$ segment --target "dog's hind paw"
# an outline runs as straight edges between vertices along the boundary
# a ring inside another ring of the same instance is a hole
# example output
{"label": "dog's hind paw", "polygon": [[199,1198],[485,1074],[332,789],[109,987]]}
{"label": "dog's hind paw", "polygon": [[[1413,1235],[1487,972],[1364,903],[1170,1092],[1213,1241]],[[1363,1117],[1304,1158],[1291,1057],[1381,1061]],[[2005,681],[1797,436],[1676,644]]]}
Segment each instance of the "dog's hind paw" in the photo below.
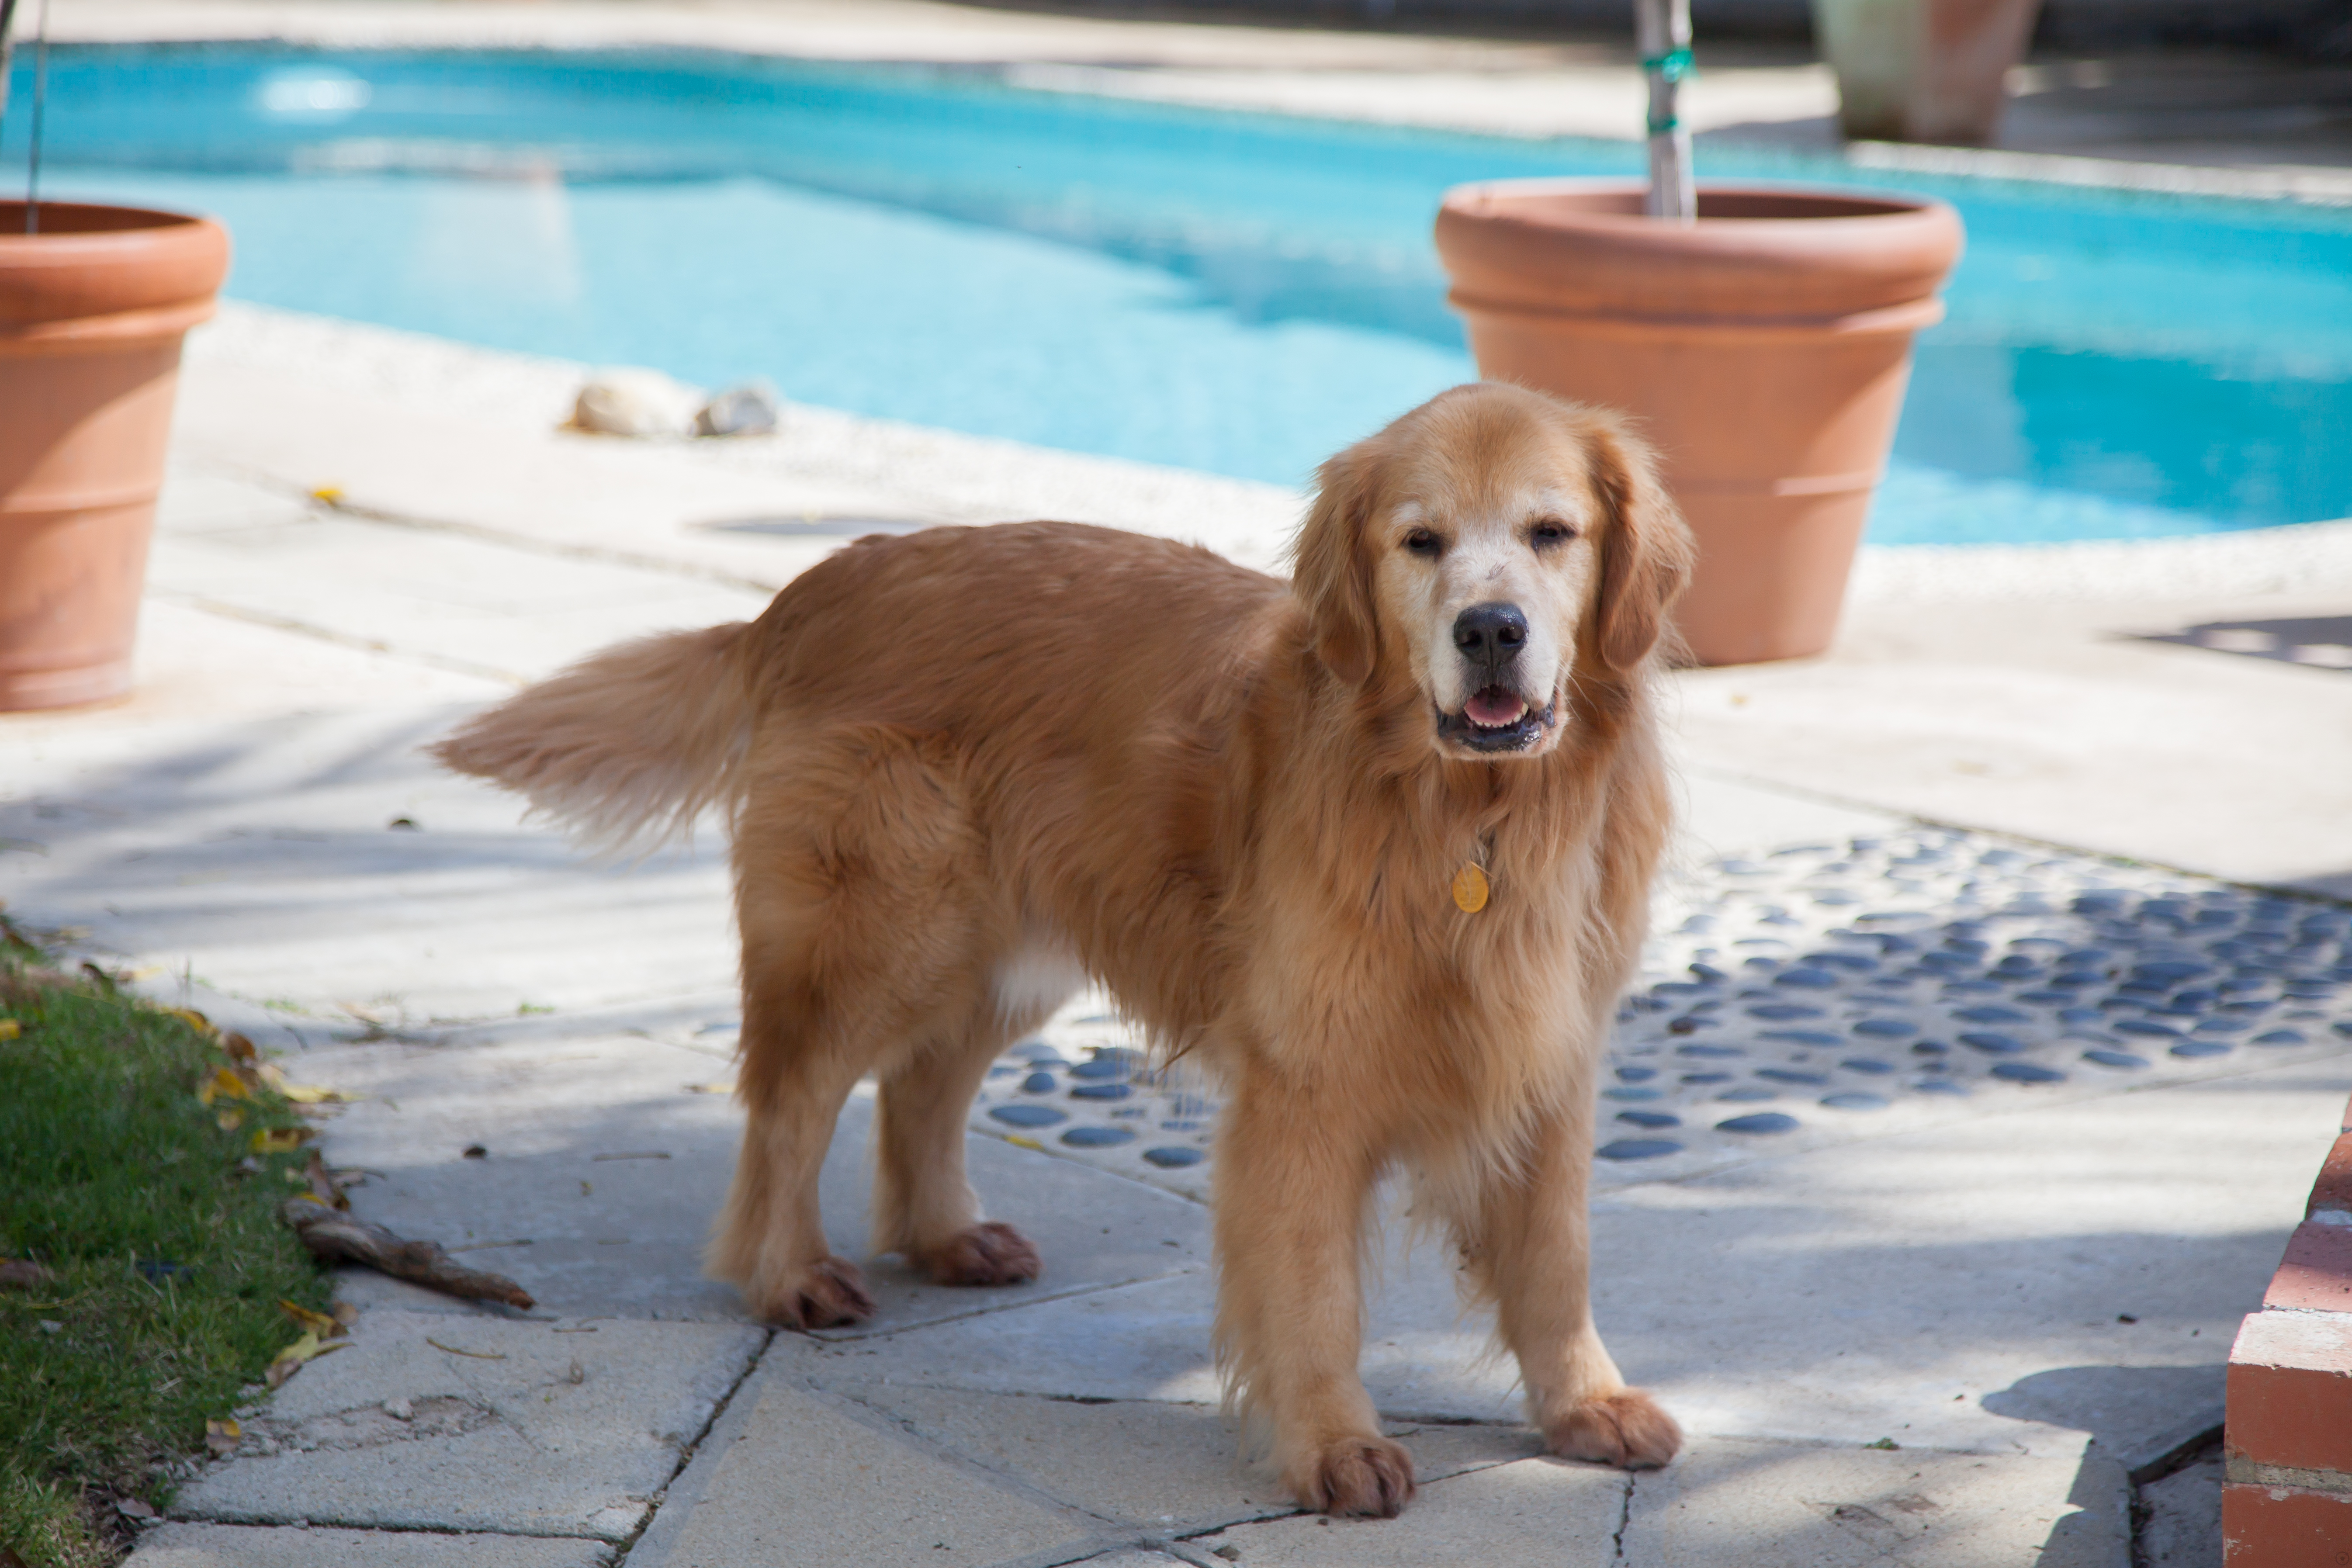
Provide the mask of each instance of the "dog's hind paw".
{"label": "dog's hind paw", "polygon": [[1644,1391],[1628,1388],[1585,1401],[1545,1426],[1548,1448],[1559,1456],[1637,1470],[1662,1468],[1675,1457],[1683,1440],[1678,1424]]}
{"label": "dog's hind paw", "polygon": [[1027,1283],[1041,1277],[1043,1262],[1034,1243],[1012,1226],[1002,1223],[984,1223],[968,1228],[926,1254],[922,1260],[935,1284],[965,1286],[997,1286]]}
{"label": "dog's hind paw", "polygon": [[761,1319],[782,1327],[804,1330],[853,1325],[872,1317],[877,1305],[865,1284],[861,1270],[847,1259],[829,1256],[803,1267],[793,1277],[761,1292],[754,1304]]}
{"label": "dog's hind paw", "polygon": [[1411,1453],[1396,1443],[1381,1437],[1347,1437],[1330,1444],[1296,1468],[1289,1482],[1300,1506],[1313,1511],[1340,1516],[1394,1518],[1416,1492]]}

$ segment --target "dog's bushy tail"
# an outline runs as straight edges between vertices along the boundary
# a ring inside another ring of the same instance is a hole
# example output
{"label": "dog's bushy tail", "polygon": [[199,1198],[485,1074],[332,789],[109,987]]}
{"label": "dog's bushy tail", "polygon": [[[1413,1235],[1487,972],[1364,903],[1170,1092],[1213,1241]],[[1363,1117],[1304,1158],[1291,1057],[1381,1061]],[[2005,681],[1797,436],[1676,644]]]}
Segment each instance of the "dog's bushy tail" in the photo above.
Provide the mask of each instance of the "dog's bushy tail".
{"label": "dog's bushy tail", "polygon": [[533,813],[561,822],[581,843],[611,853],[648,850],[688,832],[704,809],[735,802],[757,709],[748,623],[735,623],[701,630],[646,637],[598,653],[477,717],[428,750],[439,762],[457,772],[481,777],[527,796]]}

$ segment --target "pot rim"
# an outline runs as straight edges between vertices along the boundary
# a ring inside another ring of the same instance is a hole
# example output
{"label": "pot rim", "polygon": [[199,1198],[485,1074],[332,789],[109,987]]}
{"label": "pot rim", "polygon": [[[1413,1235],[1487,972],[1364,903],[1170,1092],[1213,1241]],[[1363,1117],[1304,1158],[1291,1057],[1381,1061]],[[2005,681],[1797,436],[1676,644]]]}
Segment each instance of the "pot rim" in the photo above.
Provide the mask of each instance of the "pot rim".
{"label": "pot rim", "polygon": [[[183,230],[192,235],[206,229],[222,229],[219,220],[205,215],[114,203],[43,199],[38,205],[44,215],[55,212],[103,213],[149,220],[100,228],[43,229],[31,235],[5,226],[5,217],[0,217],[0,253],[57,248],[71,244],[98,247],[152,244],[157,237]],[[0,200],[0,215],[21,214],[26,204],[20,198]]]}
{"label": "pot rim", "polygon": [[[1557,226],[1573,226],[1651,235],[1695,231],[1710,234],[1790,231],[1818,233],[1826,226],[1875,226],[1958,216],[1949,203],[1937,198],[1865,187],[1830,187],[1799,182],[1751,181],[1700,181],[1695,185],[1697,195],[1810,198],[1841,205],[1880,204],[1889,210],[1873,212],[1846,211],[1812,216],[1794,214],[1767,217],[1696,217],[1688,224],[1664,224],[1645,214],[1595,211],[1549,212],[1538,216],[1513,210],[1521,197],[1640,195],[1650,183],[1641,176],[1532,176],[1468,182],[1449,187],[1443,195],[1441,208],[1462,217],[1509,217]],[[1480,197],[1488,199],[1490,210],[1481,213],[1472,205]]]}

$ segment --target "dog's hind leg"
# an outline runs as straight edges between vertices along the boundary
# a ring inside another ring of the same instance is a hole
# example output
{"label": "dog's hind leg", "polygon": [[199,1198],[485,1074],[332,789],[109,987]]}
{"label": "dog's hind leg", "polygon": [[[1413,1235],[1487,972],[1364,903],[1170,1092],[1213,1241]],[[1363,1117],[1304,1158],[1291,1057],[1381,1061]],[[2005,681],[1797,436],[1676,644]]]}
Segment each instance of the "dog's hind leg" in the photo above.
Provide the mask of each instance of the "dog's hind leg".
{"label": "dog's hind leg", "polygon": [[1675,1421],[1643,1390],[1628,1387],[1599,1335],[1590,1310],[1588,1193],[1593,1117],[1591,1099],[1578,1096],[1572,1103],[1543,1113],[1532,1128],[1524,1160],[1488,1170],[1457,1224],[1463,1258],[1474,1286],[1496,1304],[1498,1335],[1519,1363],[1532,1420],[1557,1455],[1637,1469],[1662,1467],[1676,1454],[1683,1436]]}
{"label": "dog's hind leg", "polygon": [[1024,1283],[1038,1278],[1043,1266],[1034,1245],[1011,1225],[985,1220],[965,1171],[966,1114],[988,1067],[1011,1036],[992,1006],[976,1030],[908,1061],[881,1085],[876,1128],[875,1251],[899,1253],[940,1284],[982,1286]]}
{"label": "dog's hind leg", "polygon": [[942,743],[875,725],[814,736],[783,726],[757,743],[748,766],[754,784],[736,822],[737,907],[743,944],[743,1026],[738,1092],[751,1112],[735,1179],[710,1251],[711,1272],[738,1283],[755,1314],[800,1329],[860,1321],[875,1310],[857,1267],[830,1251],[818,1205],[818,1176],[842,1105],[859,1079],[871,1070],[889,1080],[940,1036],[942,1023],[971,1015],[979,935],[981,858]]}

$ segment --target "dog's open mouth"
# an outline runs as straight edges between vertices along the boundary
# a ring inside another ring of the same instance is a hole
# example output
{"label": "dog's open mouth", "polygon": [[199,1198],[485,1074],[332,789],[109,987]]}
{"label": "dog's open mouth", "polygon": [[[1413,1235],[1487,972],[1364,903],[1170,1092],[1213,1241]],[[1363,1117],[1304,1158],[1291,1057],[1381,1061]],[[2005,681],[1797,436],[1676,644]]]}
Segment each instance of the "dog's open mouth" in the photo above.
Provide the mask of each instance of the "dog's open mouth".
{"label": "dog's open mouth", "polygon": [[1507,752],[1525,750],[1536,744],[1557,721],[1556,701],[1537,711],[1525,698],[1503,686],[1489,686],[1473,694],[1458,713],[1439,712],[1438,731],[1441,738],[1478,752]]}

